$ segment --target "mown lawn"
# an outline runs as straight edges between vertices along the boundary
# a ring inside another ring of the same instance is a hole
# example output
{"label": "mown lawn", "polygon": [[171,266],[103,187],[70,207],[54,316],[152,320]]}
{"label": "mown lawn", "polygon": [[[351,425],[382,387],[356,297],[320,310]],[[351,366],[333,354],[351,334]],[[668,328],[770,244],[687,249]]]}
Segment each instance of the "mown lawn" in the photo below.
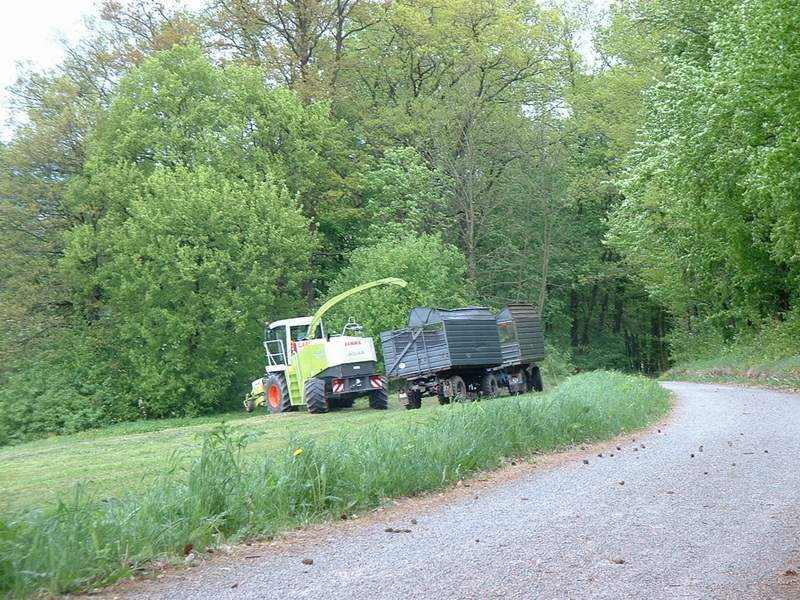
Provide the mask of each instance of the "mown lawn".
{"label": "mown lawn", "polygon": [[74,435],[54,437],[0,449],[0,508],[11,509],[45,505],[64,495],[79,481],[93,481],[92,489],[101,494],[118,494],[126,489],[142,489],[172,464],[184,465],[200,453],[201,435],[225,421],[256,435],[246,451],[254,456],[267,455],[271,450],[285,448],[292,436],[305,435],[321,440],[383,422],[407,422],[426,418],[436,403],[435,399],[427,399],[421,411],[405,411],[392,396],[388,412],[368,409],[366,400],[358,400],[354,408],[321,415],[310,415],[304,412],[268,415],[263,410],[248,415],[244,411],[194,419],[174,419],[126,423]]}

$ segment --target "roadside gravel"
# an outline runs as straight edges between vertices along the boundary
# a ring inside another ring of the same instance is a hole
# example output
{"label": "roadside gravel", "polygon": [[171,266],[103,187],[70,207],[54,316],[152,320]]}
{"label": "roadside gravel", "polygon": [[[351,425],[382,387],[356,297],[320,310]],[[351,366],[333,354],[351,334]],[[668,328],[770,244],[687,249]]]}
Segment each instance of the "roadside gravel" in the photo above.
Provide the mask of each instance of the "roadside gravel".
{"label": "roadside gravel", "polygon": [[521,478],[473,491],[460,490],[433,506],[420,503],[418,511],[386,511],[385,518],[373,518],[291,544],[254,547],[252,558],[224,559],[167,574],[159,580],[133,583],[101,594],[109,597],[165,599],[439,599],[664,599],[683,598],[800,599],[800,545],[800,395],[716,385],[666,383],[678,395],[678,406],[668,426],[639,437],[628,437],[598,453],[580,454],[554,468],[537,470]]}

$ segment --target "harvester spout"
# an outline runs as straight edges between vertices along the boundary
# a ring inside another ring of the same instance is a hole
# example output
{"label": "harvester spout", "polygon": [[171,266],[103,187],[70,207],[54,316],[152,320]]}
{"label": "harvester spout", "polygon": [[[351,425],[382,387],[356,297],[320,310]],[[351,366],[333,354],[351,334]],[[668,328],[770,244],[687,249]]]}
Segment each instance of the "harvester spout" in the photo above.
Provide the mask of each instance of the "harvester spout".
{"label": "harvester spout", "polygon": [[308,328],[307,339],[315,339],[317,330],[324,314],[330,309],[337,304],[353,295],[372,288],[383,285],[396,285],[402,287],[406,287],[407,283],[405,280],[398,278],[385,278],[363,284],[348,290],[332,298],[323,304],[313,316]]}

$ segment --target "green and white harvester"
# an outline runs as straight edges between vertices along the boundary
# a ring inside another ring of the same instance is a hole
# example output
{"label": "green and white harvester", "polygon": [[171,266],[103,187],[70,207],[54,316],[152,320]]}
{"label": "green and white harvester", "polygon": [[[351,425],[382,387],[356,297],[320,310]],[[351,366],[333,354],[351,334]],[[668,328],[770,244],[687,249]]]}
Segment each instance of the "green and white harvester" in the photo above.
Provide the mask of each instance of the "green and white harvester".
{"label": "green and white harvester", "polygon": [[358,397],[366,396],[372,409],[386,409],[388,405],[388,392],[386,378],[377,371],[377,358],[372,338],[355,335],[363,329],[351,319],[340,334],[326,333],[322,321],[322,316],[334,306],[355,294],[382,285],[407,286],[406,281],[396,278],[387,278],[360,285],[334,297],[323,304],[313,316],[292,318],[268,323],[265,328],[266,375],[252,382],[251,389],[244,402],[245,408],[249,413],[257,406],[264,406],[272,413],[289,412],[305,405],[310,413],[324,413],[333,408],[350,408]]}

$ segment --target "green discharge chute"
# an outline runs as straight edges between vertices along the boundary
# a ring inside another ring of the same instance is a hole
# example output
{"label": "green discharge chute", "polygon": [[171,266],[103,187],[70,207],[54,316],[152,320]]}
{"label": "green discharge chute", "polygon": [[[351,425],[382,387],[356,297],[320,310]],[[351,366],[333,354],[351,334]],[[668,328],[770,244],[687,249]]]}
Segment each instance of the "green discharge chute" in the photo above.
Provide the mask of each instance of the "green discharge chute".
{"label": "green discharge chute", "polygon": [[314,339],[321,320],[323,315],[334,306],[351,296],[371,288],[383,285],[396,285],[402,287],[406,287],[407,283],[404,279],[390,277],[366,283],[350,289],[330,299],[323,304],[314,315],[308,329],[307,335],[308,339]]}

